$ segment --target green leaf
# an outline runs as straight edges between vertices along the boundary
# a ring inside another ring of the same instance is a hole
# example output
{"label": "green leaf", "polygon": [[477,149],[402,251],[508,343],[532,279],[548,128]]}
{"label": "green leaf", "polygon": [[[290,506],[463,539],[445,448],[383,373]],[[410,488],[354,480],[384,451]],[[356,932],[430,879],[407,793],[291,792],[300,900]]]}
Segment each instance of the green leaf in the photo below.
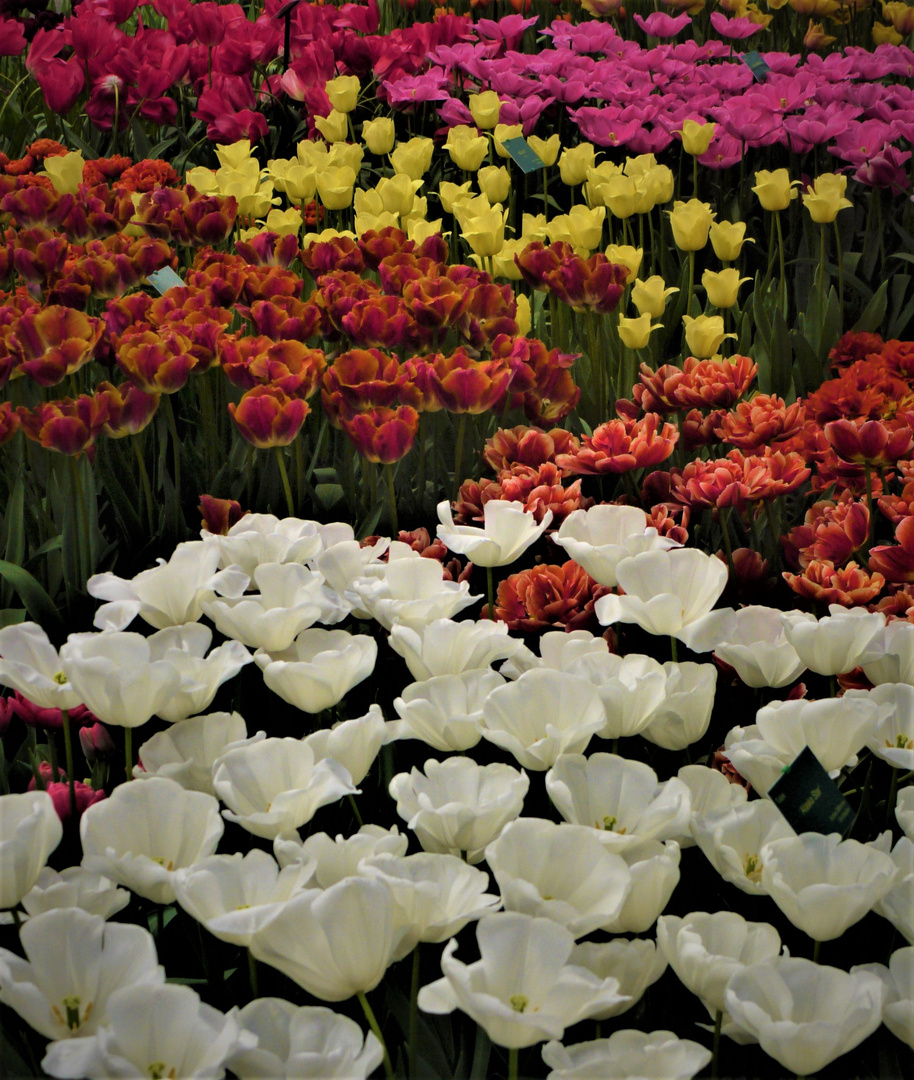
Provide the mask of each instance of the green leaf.
{"label": "green leaf", "polygon": [[780,310],[776,307],[773,312],[771,327],[770,354],[770,361],[772,392],[784,398],[788,397],[793,373],[793,353],[787,324]]}
{"label": "green leaf", "polygon": [[49,595],[35,578],[21,567],[0,559],[0,576],[14,588],[22,601],[30,617],[44,628],[52,640],[56,639],[62,642],[66,638],[67,630],[55,604]]}
{"label": "green leaf", "polygon": [[80,136],[75,131],[61,116],[60,123],[66,138],[67,142],[72,144],[90,159],[94,159],[98,157],[97,150]]}
{"label": "green leaf", "polygon": [[143,160],[153,157],[151,144],[147,134],[141,122],[137,116],[133,116],[130,123],[131,134],[136,157]]}
{"label": "green leaf", "polygon": [[4,628],[11,625],[16,625],[20,624],[26,620],[27,613],[25,609],[13,608],[0,609],[0,628]]}
{"label": "green leaf", "polygon": [[814,348],[805,336],[798,329],[794,329],[789,332],[795,358],[794,371],[794,381],[796,396],[802,396],[818,388],[822,381],[822,366]]}
{"label": "green leaf", "polygon": [[865,332],[870,333],[876,332],[881,326],[886,313],[887,305],[887,296],[889,282],[887,278],[879,287],[868,303],[861,316],[852,328],[854,332],[861,333]]}

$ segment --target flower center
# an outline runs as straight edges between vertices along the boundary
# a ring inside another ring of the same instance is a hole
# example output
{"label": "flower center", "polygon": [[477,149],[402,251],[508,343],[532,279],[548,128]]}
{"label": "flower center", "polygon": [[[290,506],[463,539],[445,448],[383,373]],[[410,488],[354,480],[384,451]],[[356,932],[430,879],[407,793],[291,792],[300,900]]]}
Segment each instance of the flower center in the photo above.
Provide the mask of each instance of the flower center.
{"label": "flower center", "polygon": [[151,1080],[176,1080],[176,1071],[173,1065],[170,1069],[164,1062],[158,1061],[147,1064],[147,1071]]}
{"label": "flower center", "polygon": [[68,684],[68,679],[66,675],[63,671],[55,673],[52,677],[52,681],[58,685],[64,686]]}
{"label": "flower center", "polygon": [[81,1017],[80,1012],[81,998],[77,995],[69,995],[60,1001],[64,1011],[63,1015],[57,1006],[52,1006],[52,1010],[58,1022],[65,1025],[71,1032],[75,1031],[88,1020],[95,1004],[90,1001],[87,1005]]}
{"label": "flower center", "polygon": [[757,854],[747,854],[744,861],[744,870],[748,878],[753,882],[758,883],[761,877],[762,865]]}
{"label": "flower center", "polygon": [[520,1013],[524,1013],[529,1003],[529,999],[524,994],[514,994],[509,999],[509,1003],[514,1011]]}
{"label": "flower center", "polygon": [[[618,818],[614,815],[604,815],[602,822],[602,828],[606,831],[615,831],[622,836],[626,833],[626,827],[617,828],[618,822]],[[595,826],[601,828],[601,823],[596,821]]]}
{"label": "flower center", "polygon": [[152,861],[161,866],[170,872],[174,870],[174,864],[172,860],[167,860],[163,857],[153,857]]}
{"label": "flower center", "polygon": [[885,741],[886,748],[893,748],[909,750],[914,749],[914,740],[909,739],[905,733],[898,733],[895,737],[894,743],[887,739]]}

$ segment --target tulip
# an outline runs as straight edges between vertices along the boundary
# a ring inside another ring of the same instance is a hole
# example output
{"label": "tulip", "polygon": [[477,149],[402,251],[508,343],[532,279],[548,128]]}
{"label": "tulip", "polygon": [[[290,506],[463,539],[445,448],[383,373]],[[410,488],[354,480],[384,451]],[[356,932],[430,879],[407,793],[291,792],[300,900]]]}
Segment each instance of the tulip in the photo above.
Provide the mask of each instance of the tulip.
{"label": "tulip", "polygon": [[808,210],[813,221],[820,224],[832,223],[840,210],[852,207],[852,203],[844,197],[848,178],[842,174],[825,173],[817,177],[813,182],[812,187],[803,194],[803,205]]}
{"label": "tulip", "polygon": [[388,154],[393,148],[395,141],[395,131],[394,120],[387,118],[378,118],[363,123],[361,131],[362,139],[372,154],[379,155]]}
{"label": "tulip", "polygon": [[763,865],[761,851],[771,840],[795,836],[794,831],[774,804],[765,798],[748,802],[739,800],[727,809],[713,811],[692,820],[691,829],[696,843],[723,879],[747,894],[766,895],[768,890],[762,883]]}
{"label": "tulip", "polygon": [[795,188],[799,185],[800,181],[790,181],[788,169],[782,168],[770,173],[767,169],[755,172],[756,186],[751,189],[756,194],[763,209],[770,211],[780,211],[787,208],[791,200],[796,198]]}
{"label": "tulip", "polygon": [[493,208],[487,212],[467,217],[461,222],[461,233],[464,240],[469,246],[474,254],[482,258],[491,257],[499,253],[504,244],[505,221],[503,212],[498,208]]}
{"label": "tulip", "polygon": [[314,628],[305,630],[295,638],[294,643],[283,649],[258,649],[253,658],[263,672],[265,684],[283,699],[304,712],[315,714],[337,705],[352,688],[371,674],[377,657],[377,646],[373,639],[365,635],[354,635],[342,630],[327,630]]}
{"label": "tulip", "polygon": [[484,528],[454,525],[449,501],[442,501],[437,508],[440,523],[436,533],[449,550],[468,556],[477,565],[491,568],[511,564],[541,536],[552,520],[552,511],[547,511],[540,523],[536,524],[533,516],[514,503],[492,499],[484,505]]}
{"label": "tulip", "polygon": [[488,198],[491,203],[502,203],[507,199],[511,185],[510,172],[503,166],[489,166],[479,170],[477,180],[480,190]]}
{"label": "tulip", "polygon": [[[864,970],[875,974],[881,979],[886,990],[886,995],[883,1007],[883,1023],[898,1038],[914,1049],[914,946],[896,949],[891,955],[888,968],[879,964],[871,964],[851,969],[851,974]],[[899,3],[885,6],[908,7]]]}
{"label": "tulip", "polygon": [[27,793],[0,795],[0,890],[0,909],[15,908],[35,884],[49,855],[59,844],[63,834],[62,825],[50,795],[43,791],[32,791]]}
{"label": "tulip", "polygon": [[559,159],[559,164],[561,179],[567,186],[576,186],[584,183],[587,178],[588,170],[594,167],[595,159],[595,147],[590,142],[582,142],[574,147],[564,150]]}
{"label": "tulip", "polygon": [[469,95],[467,103],[474,122],[481,130],[490,130],[495,128],[498,123],[501,109],[501,100],[495,91],[489,90],[482,93]]}
{"label": "tulip", "polygon": [[395,173],[403,173],[407,175],[413,180],[420,180],[429,169],[434,149],[434,140],[424,137],[415,137],[404,143],[398,143],[389,157]]}
{"label": "tulip", "polygon": [[400,696],[394,699],[394,707],[401,719],[390,724],[395,739],[420,739],[428,745],[443,752],[461,752],[476,746],[481,737],[480,725],[484,701],[489,693],[497,687],[505,684],[505,679],[497,672],[486,669],[473,669],[457,675],[443,675],[407,685]]}
{"label": "tulip", "polygon": [[538,155],[546,167],[553,166],[558,158],[559,151],[561,146],[559,134],[553,134],[547,139],[543,139],[533,135],[528,137],[528,142],[531,147]]}
{"label": "tulip", "polygon": [[708,242],[709,230],[716,213],[711,210],[710,205],[694,198],[686,202],[676,200],[673,211],[667,211],[672,229],[674,242],[680,250],[691,252],[703,249]]}
{"label": "tulip", "polygon": [[[914,842],[907,836],[902,836],[895,844],[889,854],[896,868],[896,874],[891,888],[874,906],[875,911],[890,921],[893,926],[909,943],[914,944],[914,872]],[[887,851],[890,835],[887,831],[874,843],[883,851]]]}
{"label": "tulip", "polygon": [[480,621],[455,622],[449,619],[440,619],[416,628],[394,624],[389,639],[390,647],[404,658],[414,680],[425,680],[448,674],[458,675],[465,671],[487,667],[495,661],[509,657],[522,648],[522,641],[508,636],[508,627],[504,622]]}
{"label": "tulip", "polygon": [[[465,125],[458,125],[450,129],[445,147],[455,165],[465,171],[475,171],[479,169],[488,151],[489,144],[486,138],[478,135],[476,129]],[[490,201],[501,201],[499,198]]]}
{"label": "tulip", "polygon": [[547,1080],[580,1080],[598,1076],[603,1080],[625,1080],[637,1076],[662,1076],[670,1080],[691,1080],[711,1062],[711,1052],[694,1041],[679,1038],[673,1032],[661,1030],[646,1032],[626,1029],[614,1031],[608,1038],[566,1047],[554,1040],[542,1048],[542,1058],[551,1069]]}
{"label": "tulip", "polygon": [[677,287],[665,288],[665,283],[662,277],[655,275],[644,281],[637,277],[631,292],[631,299],[641,316],[648,315],[654,318],[660,318],[665,311],[667,297],[679,291]]}
{"label": "tulip", "polygon": [[231,745],[247,739],[247,729],[243,718],[237,713],[216,712],[207,715],[186,719],[154,735],[139,747],[140,764],[133,768],[134,779],[143,780],[156,776],[176,781],[183,789],[215,795],[212,780],[213,764]]}
{"label": "tulip", "polygon": [[658,535],[655,529],[647,527],[647,518],[639,508],[602,503],[587,510],[575,510],[565,518],[554,538],[555,543],[565,548],[566,552],[599,584],[610,587],[617,586],[616,568],[622,559],[651,550],[677,546],[674,542]]}
{"label": "tulip", "polygon": [[725,992],[726,1009],[738,1024],[758,1040],[762,1049],[792,1074],[806,1076],[817,1072],[839,1056],[854,1048],[874,1031],[882,1021],[882,1005],[885,992],[877,975],[862,971],[852,974],[803,959],[780,957],[745,968],[735,973]]}
{"label": "tulip", "polygon": [[334,110],[344,114],[352,112],[356,106],[360,89],[360,83],[358,77],[354,75],[336,77],[326,82],[324,88],[325,92],[330,100]]}
{"label": "tulip", "polygon": [[706,269],[702,276],[702,284],[706,291],[708,302],[718,309],[725,309],[731,307],[736,303],[739,286],[750,278],[746,277],[740,278],[737,270],[733,268],[728,268],[716,273]]}
{"label": "tulip", "polygon": [[731,223],[726,221],[712,223],[709,234],[712,247],[718,259],[725,263],[734,261],[739,257],[742,247],[745,242],[755,243],[754,239],[745,239],[746,222]]}
{"label": "tulip", "polygon": [[69,683],[57,650],[52,646],[45,631],[36,623],[26,622],[15,626],[8,626],[0,631],[0,683],[12,687],[38,707],[50,709],[72,709],[80,705],[82,699]]}
{"label": "tulip", "polygon": [[694,318],[684,314],[683,321],[687,346],[694,357],[701,359],[709,359],[717,354],[723,341],[728,338],[737,338],[736,333],[724,333],[724,321],[722,316],[712,316],[700,315]]}
{"label": "tulip", "polygon": [[659,979],[668,966],[666,959],[653,941],[640,938],[617,938],[607,943],[584,942],[575,945],[570,955],[570,962],[591,972],[599,978],[614,977],[619,980],[619,992],[626,999],[592,1014],[591,1018],[598,1021],[605,1020],[621,1014],[636,1006],[649,986]]}
{"label": "tulip", "polygon": [[829,676],[852,670],[856,666],[865,664],[881,655],[880,643],[885,625],[884,616],[880,613],[870,613],[860,609],[847,609],[837,605],[829,605],[829,616],[817,620],[813,614],[798,612],[782,613],[781,617],[786,637],[806,666],[819,674]]}
{"label": "tulip", "polygon": [[22,904],[29,916],[36,916],[48,911],[62,909],[80,909],[90,915],[100,917],[106,920],[127,906],[131,897],[127,890],[116,887],[108,878],[79,866],[68,867],[59,873],[47,866],[42,869],[34,886],[23,898]]}
{"label": "tulip", "polygon": [[629,245],[621,245],[611,244],[605,250],[605,254],[610,263],[625,267],[628,272],[628,281],[636,279],[643,259],[643,249],[633,247]]}
{"label": "tulip", "polygon": [[651,314],[645,313],[636,318],[627,318],[620,315],[618,327],[619,338],[626,347],[633,350],[647,347],[651,334],[654,330],[662,328],[663,324],[657,323],[651,324]]}
{"label": "tulip", "polygon": [[683,149],[689,155],[696,157],[707,152],[709,145],[715,134],[717,126],[715,123],[707,122],[702,123],[691,119],[686,119],[680,132]]}

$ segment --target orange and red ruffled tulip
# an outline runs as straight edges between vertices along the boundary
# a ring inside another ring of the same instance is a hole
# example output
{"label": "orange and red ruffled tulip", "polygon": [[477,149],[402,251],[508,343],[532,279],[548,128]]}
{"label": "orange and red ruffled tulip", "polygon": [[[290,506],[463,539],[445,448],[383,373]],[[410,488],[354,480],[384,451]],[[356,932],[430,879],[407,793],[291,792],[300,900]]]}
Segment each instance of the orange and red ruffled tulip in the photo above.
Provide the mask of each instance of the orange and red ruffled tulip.
{"label": "orange and red ruffled tulip", "polygon": [[67,307],[54,305],[22,315],[11,328],[8,338],[10,350],[18,360],[15,372],[29,376],[44,387],[54,386],[89,362],[94,356],[104,328],[104,322]]}
{"label": "orange and red ruffled tulip", "polygon": [[92,396],[81,395],[76,399],[66,398],[38,405],[31,409],[20,406],[17,411],[23,430],[27,437],[48,449],[67,454],[77,456],[91,449],[109,416],[109,405],[106,393]]}
{"label": "orange and red ruffled tulip", "polygon": [[310,410],[308,405],[302,398],[291,398],[278,388],[267,386],[256,386],[244,394],[239,404],[229,403],[228,410],[239,431],[246,441],[259,448],[265,448],[288,445],[296,438]]}
{"label": "orange and red ruffled tulip", "polygon": [[371,462],[390,464],[404,457],[412,448],[418,429],[419,413],[410,406],[399,406],[395,408],[377,407],[357,413],[349,418],[340,417],[340,425],[362,456]]}

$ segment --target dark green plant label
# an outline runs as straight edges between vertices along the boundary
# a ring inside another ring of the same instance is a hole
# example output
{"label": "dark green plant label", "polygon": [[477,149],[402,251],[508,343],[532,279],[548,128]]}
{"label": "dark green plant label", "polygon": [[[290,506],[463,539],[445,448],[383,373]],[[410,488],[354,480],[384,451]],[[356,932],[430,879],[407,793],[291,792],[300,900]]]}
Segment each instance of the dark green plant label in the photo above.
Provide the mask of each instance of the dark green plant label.
{"label": "dark green plant label", "polygon": [[771,69],[766,62],[757,51],[751,51],[742,55],[742,60],[750,69],[755,79],[760,82],[764,81]]}
{"label": "dark green plant label", "polygon": [[769,790],[768,795],[798,835],[803,832],[838,833],[844,836],[854,821],[854,811],[835,783],[810,749],[805,747],[791,765],[785,767],[782,774]]}
{"label": "dark green plant label", "polygon": [[502,146],[525,174],[544,168],[545,164],[523,136],[519,136],[503,141]]}
{"label": "dark green plant label", "polygon": [[147,280],[159,293],[163,295],[171,288],[177,286],[183,287],[185,283],[177,273],[169,267],[165,267],[152,273],[148,276]]}

